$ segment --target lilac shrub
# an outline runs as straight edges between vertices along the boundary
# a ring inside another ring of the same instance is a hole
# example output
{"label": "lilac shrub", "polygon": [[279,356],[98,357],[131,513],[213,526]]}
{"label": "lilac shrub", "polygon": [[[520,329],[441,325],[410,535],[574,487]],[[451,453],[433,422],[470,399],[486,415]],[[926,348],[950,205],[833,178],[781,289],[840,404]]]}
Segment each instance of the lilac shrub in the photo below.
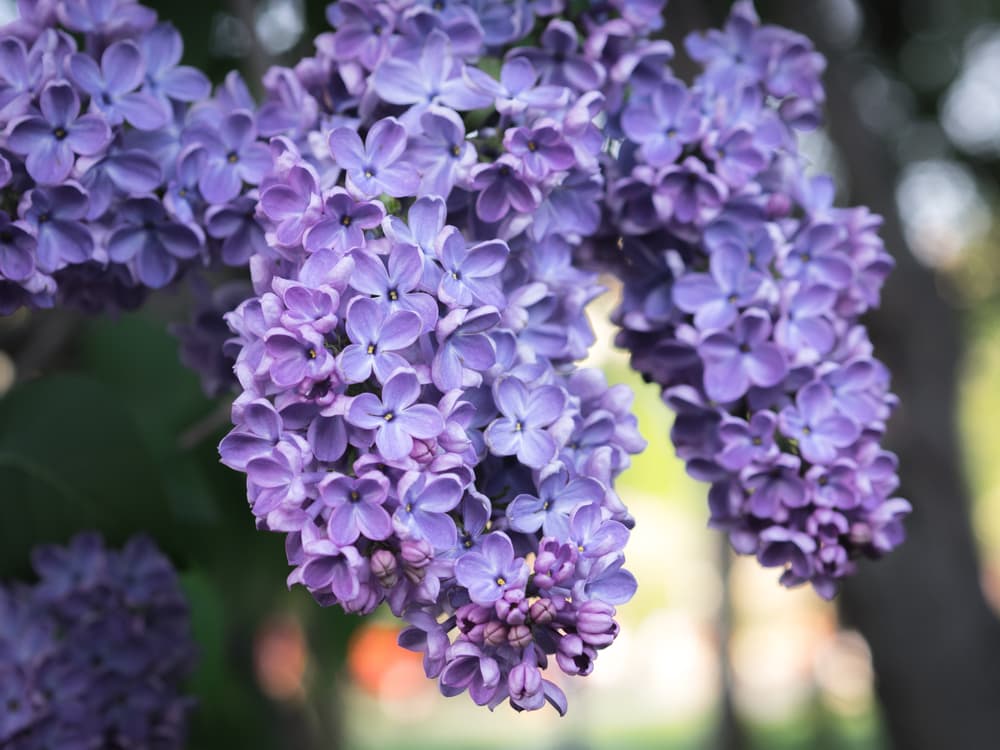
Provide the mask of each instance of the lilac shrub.
{"label": "lilac shrub", "polygon": [[637,584],[622,564],[632,521],[612,484],[642,447],[625,386],[609,387],[600,372],[576,366],[594,339],[583,309],[601,291],[595,275],[573,266],[574,248],[598,228],[602,146],[603,66],[580,49],[573,27],[550,16],[563,10],[562,2],[438,3],[342,0],[327,9],[333,30],[316,38],[316,55],[289,69],[273,68],[264,78],[266,97],[256,114],[256,132],[270,137],[274,168],[260,182],[257,212],[265,242],[249,259],[255,294],[227,316],[238,351],[235,369],[241,391],[231,410],[235,427],[219,446],[224,464],[247,474],[249,502],[259,528],[285,534],[291,584],[303,584],[321,604],[367,614],[383,603],[409,625],[400,636],[402,646],[423,653],[426,672],[448,697],[468,691],[477,705],[567,709],[565,694],[544,672],[552,660],[567,675],[586,675],[618,632],[614,608],[630,600]]}
{"label": "lilac shrub", "polygon": [[187,719],[194,702],[181,694],[182,684],[192,673],[194,657],[187,606],[172,565],[146,537],[135,537],[120,550],[107,550],[98,534],[86,533],[75,536],[66,547],[44,546],[35,549],[31,558],[39,580],[33,585],[0,585],[0,743],[7,750],[40,750],[44,748],[184,748]]}
{"label": "lilac shrub", "polygon": [[632,367],[663,388],[663,400],[678,413],[670,435],[691,476],[709,483],[710,525],[727,533],[734,549],[780,569],[784,585],[810,583],[821,596],[831,599],[860,556],[879,557],[900,543],[909,503],[897,497],[896,456],[878,446],[896,399],[889,391],[889,372],[876,358],[859,316],[878,303],[880,287],[894,264],[877,233],[881,220],[864,208],[835,208],[830,177],[808,175],[796,133],[818,127],[824,98],[820,77],[826,63],[803,35],[760,23],[750,2],[736,2],[724,29],[688,36],[685,48],[704,69],[688,86],[661,63],[670,56],[662,41],[639,39],[623,45],[620,19],[605,19],[595,10],[587,17],[589,61],[600,61],[608,68],[608,132],[615,146],[602,156],[606,176],[600,236],[584,240],[582,257],[602,262],[623,280],[623,300],[613,317],[621,329],[617,342],[631,353]]}
{"label": "lilac shrub", "polygon": [[233,75],[213,100],[209,80],[196,69],[179,64],[183,49],[179,33],[149,9],[131,0],[102,0],[93,2],[18,0],[19,18],[0,29],[0,315],[24,306],[36,308],[66,303],[90,311],[138,306],[149,291],[169,285],[190,268],[211,265],[245,266],[254,249],[263,245],[263,234],[253,217],[255,187],[271,165],[267,145],[257,137],[253,103],[240,80]]}

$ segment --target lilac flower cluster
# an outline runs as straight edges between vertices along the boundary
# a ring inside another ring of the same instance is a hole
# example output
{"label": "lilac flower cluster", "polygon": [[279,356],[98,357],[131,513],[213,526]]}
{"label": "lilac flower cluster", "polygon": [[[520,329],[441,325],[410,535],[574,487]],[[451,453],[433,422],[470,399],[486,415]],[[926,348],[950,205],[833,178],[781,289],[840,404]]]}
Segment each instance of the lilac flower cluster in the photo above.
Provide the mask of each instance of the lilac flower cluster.
{"label": "lilac flower cluster", "polygon": [[120,552],[106,549],[98,534],[88,533],[77,535],[66,547],[46,546],[34,549],[33,564],[40,581],[33,585],[0,586],[0,746],[8,750],[40,750],[44,748],[183,748],[188,714],[193,702],[179,693],[182,682],[190,675],[194,660],[187,608],[173,567],[147,537],[133,537]]}
{"label": "lilac flower cluster", "polygon": [[[587,675],[597,655],[616,638],[615,608],[632,597],[636,581],[622,566],[631,520],[612,483],[642,446],[626,387],[609,387],[600,372],[575,367],[594,340],[583,307],[600,292],[595,276],[573,266],[574,248],[598,228],[603,181],[600,166],[603,67],[581,50],[574,25],[548,17],[564,9],[558,0],[429,3],[341,0],[327,9],[333,30],[316,38],[317,55],[264,76],[267,98],[257,113],[257,131],[272,136],[273,171],[261,183],[257,211],[267,244],[249,259],[256,294],[227,317],[240,348],[235,368],[242,390],[233,407],[234,429],[219,446],[224,463],[247,474],[250,506],[260,528],[286,534],[291,583],[304,584],[319,602],[366,614],[383,602],[408,624],[400,644],[423,653],[425,670],[449,697],[467,691],[478,705],[567,709],[563,691],[541,674],[551,659],[568,675]],[[626,24],[635,3],[609,3],[605,10]],[[518,45],[534,32],[540,46]]]}
{"label": "lilac flower cluster", "polygon": [[858,555],[880,556],[901,542],[908,502],[891,496],[897,487],[896,457],[878,446],[896,398],[889,392],[889,372],[876,358],[859,316],[878,303],[880,286],[894,264],[876,233],[881,220],[863,208],[834,208],[831,178],[806,174],[807,159],[798,151],[796,132],[818,126],[824,93],[819,78],[826,64],[807,39],[786,29],[760,24],[751,3],[736,2],[724,30],[689,36],[686,51],[705,69],[689,86],[673,76],[663,42],[638,39],[624,45],[613,20],[592,28],[590,42],[610,70],[625,68],[632,74],[608,121],[617,157],[604,156],[607,176],[603,236],[587,243],[585,256],[605,260],[623,280],[624,299],[614,318],[621,329],[617,342],[631,352],[633,367],[664,388],[663,400],[678,413],[670,437],[692,476],[710,483],[711,526],[726,531],[737,552],[756,555],[762,565],[781,567],[784,585],[810,583],[822,597],[833,597],[840,579],[853,572]]}
{"label": "lilac flower cluster", "polygon": [[131,0],[19,1],[20,18],[0,29],[0,315],[24,306],[43,307],[67,303],[89,310],[137,306],[148,290],[165,287],[187,267],[212,261],[241,266],[264,238],[253,218],[254,187],[271,166],[267,145],[257,139],[252,101],[242,83],[234,76],[212,101],[210,81],[198,70],[178,64],[183,53],[180,34],[151,10]]}

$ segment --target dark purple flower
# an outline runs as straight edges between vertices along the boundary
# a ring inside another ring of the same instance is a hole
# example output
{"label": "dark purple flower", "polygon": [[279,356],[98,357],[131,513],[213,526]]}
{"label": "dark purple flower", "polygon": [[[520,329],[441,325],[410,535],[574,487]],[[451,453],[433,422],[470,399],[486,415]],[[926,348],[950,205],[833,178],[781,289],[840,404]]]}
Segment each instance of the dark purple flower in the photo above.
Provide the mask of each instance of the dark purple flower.
{"label": "dark purple flower", "polygon": [[211,90],[211,83],[201,71],[193,67],[179,65],[183,52],[183,44],[180,34],[170,23],[160,23],[141,37],[139,42],[146,65],[144,91],[158,98],[166,113],[170,112],[170,99],[185,102],[194,102],[207,98]]}
{"label": "dark purple flower", "polygon": [[698,348],[704,359],[705,367],[704,383],[706,392],[710,398],[725,403],[733,401],[745,394],[751,385],[762,387],[774,386],[783,380],[789,369],[782,349],[770,342],[771,322],[766,313],[754,308],[742,314],[736,322],[732,333],[721,331],[712,333],[704,338]]}
{"label": "dark purple flower", "polygon": [[446,696],[458,695],[468,689],[473,700],[479,705],[484,705],[492,701],[500,687],[501,671],[495,659],[485,655],[477,645],[468,641],[458,641],[449,648],[446,657],[447,664],[441,672],[441,691]]}
{"label": "dark purple flower", "polygon": [[6,146],[15,153],[27,155],[25,165],[30,176],[42,185],[54,185],[64,181],[73,168],[76,155],[95,156],[107,147],[111,139],[111,132],[108,123],[102,116],[94,114],[79,116],[80,102],[74,89],[66,82],[52,82],[43,89],[39,101],[41,116],[30,116],[14,122]]}
{"label": "dark purple flower", "polygon": [[375,430],[375,441],[379,451],[387,460],[396,461],[409,455],[413,448],[413,438],[426,439],[435,437],[444,430],[444,421],[438,409],[430,404],[416,403],[420,395],[420,385],[415,374],[411,370],[402,369],[393,374],[383,385],[381,398],[372,393],[364,393],[356,397],[351,404],[347,417],[350,423],[362,429]]}
{"label": "dark purple flower", "polygon": [[519,158],[524,166],[525,173],[535,180],[540,180],[552,173],[569,169],[577,162],[572,148],[566,141],[559,129],[552,123],[542,122],[536,124],[533,128],[521,127],[508,130],[504,138],[504,145],[508,152]]}
{"label": "dark purple flower", "polygon": [[396,119],[390,117],[378,121],[370,128],[363,144],[358,133],[347,127],[338,128],[331,132],[328,140],[330,151],[338,165],[347,172],[347,190],[361,198],[373,198],[383,193],[396,197],[416,195],[419,184],[419,176],[404,157],[407,140],[406,130]]}
{"label": "dark purple flower", "polygon": [[656,186],[653,196],[653,202],[660,217],[665,220],[674,220],[683,224],[701,225],[709,221],[719,213],[723,202],[728,195],[728,189],[723,181],[707,170],[703,162],[694,156],[689,156],[679,165],[666,167],[658,173]]}
{"label": "dark purple flower", "polygon": [[751,463],[766,464],[777,456],[778,450],[774,440],[774,433],[777,421],[773,413],[766,411],[760,411],[753,414],[748,423],[736,418],[726,420],[719,428],[719,436],[725,445],[717,456],[717,460],[723,467],[733,471],[738,471]]}
{"label": "dark purple flower", "polygon": [[530,213],[536,209],[541,199],[538,188],[528,181],[523,174],[519,161],[511,155],[503,155],[491,164],[481,164],[472,170],[472,186],[474,190],[480,191],[476,203],[477,214],[483,221],[492,223],[504,218],[512,208],[523,213]]}
{"label": "dark purple flower", "polygon": [[744,250],[732,245],[724,245],[711,255],[709,261],[709,273],[685,273],[673,286],[673,300],[680,309],[693,314],[695,325],[702,330],[728,327],[737,319],[740,310],[747,307],[754,302],[764,282],[764,276],[750,268],[748,255]]}
{"label": "dark purple flower", "polygon": [[192,127],[186,136],[186,142],[202,144],[208,153],[204,170],[199,180],[199,189],[208,202],[218,204],[227,203],[239,194],[244,184],[258,185],[271,167],[271,156],[268,147],[258,140],[253,117],[249,112],[238,110],[227,114],[215,128],[203,122]]}
{"label": "dark purple flower", "polygon": [[524,558],[515,557],[513,546],[508,536],[502,532],[496,532],[487,536],[479,550],[468,552],[457,560],[455,566],[455,576],[459,583],[467,589],[473,602],[484,605],[492,604],[502,597],[508,590],[522,588],[527,581],[529,570]]}
{"label": "dark purple flower", "polygon": [[210,207],[205,211],[204,222],[208,235],[222,241],[221,260],[225,265],[237,267],[245,266],[253,255],[266,253],[268,247],[263,230],[255,215],[256,197],[243,195],[238,197],[229,203]]}
{"label": "dark purple flower", "polygon": [[510,52],[511,56],[522,56],[528,59],[539,73],[543,83],[572,87],[579,91],[587,91],[599,89],[605,77],[602,65],[589,59],[578,51],[578,36],[576,28],[568,20],[554,19],[548,25],[540,37],[541,48],[525,47],[516,47]]}
{"label": "dark purple flower", "polygon": [[545,428],[553,424],[562,414],[565,408],[565,394],[559,387],[544,385],[531,390],[521,381],[514,377],[505,377],[498,380],[493,388],[494,399],[501,415],[489,425],[484,435],[487,444],[493,453],[500,456],[517,455],[518,460],[533,468],[542,468],[555,457],[557,445],[553,437]]}
{"label": "dark purple flower", "polygon": [[145,285],[154,288],[161,288],[170,282],[177,274],[181,261],[196,257],[201,250],[202,240],[191,228],[174,222],[166,213],[161,203],[151,198],[137,198],[123,202],[117,212],[116,228],[108,238],[108,255],[114,261],[120,263],[133,263],[137,278]]}
{"label": "dark purple flower", "polygon": [[808,580],[812,571],[812,554],[816,551],[817,545],[809,535],[780,526],[771,526],[760,533],[761,546],[757,558],[764,567],[786,566],[800,580]]}
{"label": "dark purple flower", "polygon": [[87,195],[76,185],[68,184],[49,188],[36,188],[28,194],[29,205],[23,213],[25,221],[33,227],[37,239],[38,265],[44,271],[51,273],[70,263],[83,263],[93,258],[94,242],[89,228],[83,221],[86,217],[88,202]]}
{"label": "dark purple flower", "polygon": [[68,70],[75,83],[90,96],[92,108],[102,113],[110,125],[119,125],[124,119],[135,127],[145,130],[154,130],[166,124],[170,116],[170,110],[149,93],[135,91],[143,83],[146,72],[143,56],[138,47],[130,41],[119,41],[109,46],[103,53],[100,68],[93,58],[85,54],[75,54],[69,59]]}
{"label": "dark purple flower", "polygon": [[821,381],[814,381],[800,390],[795,399],[795,407],[786,407],[779,415],[781,432],[797,441],[803,458],[812,463],[830,464],[837,458],[839,448],[850,446],[859,436],[861,430],[855,421],[839,413],[831,388]]}
{"label": "dark purple flower", "polygon": [[694,143],[700,138],[703,126],[703,118],[691,101],[686,86],[673,79],[665,79],[647,99],[639,99],[630,103],[622,115],[622,127],[626,135],[641,146],[642,155],[647,163],[655,167],[664,167],[674,162],[686,145]]}
{"label": "dark purple flower", "polygon": [[7,214],[0,210],[0,275],[3,279],[18,282],[28,280],[35,271],[35,260],[37,249],[36,240],[21,227],[11,221]]}

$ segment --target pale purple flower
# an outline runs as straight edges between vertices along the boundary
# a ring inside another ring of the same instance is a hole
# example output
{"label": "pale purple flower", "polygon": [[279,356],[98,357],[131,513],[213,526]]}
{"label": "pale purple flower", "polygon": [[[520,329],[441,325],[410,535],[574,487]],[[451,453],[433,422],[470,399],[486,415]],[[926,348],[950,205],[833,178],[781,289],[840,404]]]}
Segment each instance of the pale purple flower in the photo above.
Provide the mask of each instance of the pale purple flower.
{"label": "pale purple flower", "polygon": [[506,302],[500,287],[500,275],[505,266],[510,251],[506,243],[496,240],[479,243],[469,247],[461,232],[456,227],[448,227],[440,237],[437,243],[440,261],[444,271],[438,289],[438,296],[446,304],[457,307],[470,307],[476,300],[481,304],[502,308]]}
{"label": "pale purple flower", "polygon": [[576,477],[571,479],[565,467],[561,467],[540,481],[536,496],[529,494],[518,495],[507,508],[506,513],[512,529],[522,533],[536,533],[540,528],[546,537],[567,538],[570,531],[570,516],[577,507],[601,502],[606,491],[600,483],[589,477]]}
{"label": "pale purple flower", "polygon": [[414,164],[420,172],[421,179],[419,195],[447,197],[458,180],[468,172],[476,162],[476,149],[465,137],[465,127],[461,118],[452,110],[439,107],[431,107],[420,118],[421,134],[414,139],[409,149]]}
{"label": "pale purple flower", "polygon": [[389,117],[378,121],[370,128],[363,144],[358,133],[347,127],[337,128],[331,132],[328,140],[330,151],[338,165],[347,172],[347,188],[352,194],[365,199],[375,197],[383,193],[396,197],[416,195],[419,184],[419,176],[404,156],[407,140],[406,130],[397,119]]}
{"label": "pale purple flower", "polygon": [[426,330],[433,328],[438,319],[438,305],[435,299],[420,289],[423,272],[422,253],[414,245],[396,245],[389,254],[387,265],[377,256],[366,253],[355,253],[355,269],[349,280],[353,288],[376,299],[380,305],[391,310],[410,310],[420,317]]}
{"label": "pale purple flower", "polygon": [[375,431],[375,442],[380,453],[389,461],[397,461],[409,455],[413,448],[413,438],[426,439],[435,437],[444,430],[444,422],[441,414],[433,405],[417,402],[420,395],[420,385],[415,374],[411,370],[401,369],[394,374],[383,384],[381,397],[371,393],[364,393],[354,398],[347,415],[347,420],[356,427]]}
{"label": "pale purple flower", "polygon": [[185,102],[194,102],[207,98],[211,90],[211,84],[207,77],[198,69],[188,66],[179,65],[183,52],[183,43],[180,35],[174,27],[167,23],[160,23],[141,37],[139,43],[146,64],[144,90],[159,99],[166,112],[170,112],[170,99]]}
{"label": "pale purple flower", "polygon": [[560,417],[565,408],[565,393],[559,388],[547,384],[530,390],[523,382],[514,377],[505,377],[498,380],[493,388],[494,399],[501,415],[489,425],[484,434],[487,445],[495,455],[517,455],[518,460],[533,468],[541,468],[555,457],[557,445],[552,435],[545,429]]}
{"label": "pale purple flower", "polygon": [[482,381],[482,374],[496,363],[496,347],[486,332],[495,328],[500,322],[500,313],[492,307],[482,307],[472,310],[459,308],[452,311],[438,322],[435,332],[439,347],[431,365],[432,381],[443,393],[456,388],[478,386]]}
{"label": "pale purple flower", "polygon": [[[322,216],[305,232],[303,244],[308,252],[315,252],[322,248],[330,248],[341,254],[350,250],[364,245],[364,232],[379,225],[385,216],[384,206],[379,201],[357,201],[342,188],[334,188],[322,205]],[[289,238],[293,237],[295,224],[294,203],[278,203],[282,199],[293,200],[291,195],[272,196],[269,205],[271,210],[287,217]]]}
{"label": "pale purple flower", "polygon": [[392,533],[392,523],[389,515],[383,506],[388,496],[388,480],[383,474],[376,472],[367,472],[356,478],[342,475],[331,474],[319,484],[320,501],[330,511],[327,524],[327,529],[331,540],[342,547],[355,543],[360,535],[370,540],[377,541],[385,539]]}
{"label": "pale purple flower", "polygon": [[359,297],[352,301],[346,313],[346,331],[352,343],[344,348],[338,356],[338,365],[347,383],[360,383],[368,379],[373,371],[378,379],[384,383],[395,369],[407,367],[408,361],[395,352],[405,349],[415,342],[422,328],[422,322],[416,314],[407,310],[389,311],[369,298]]}
{"label": "pale purple flower", "polygon": [[408,471],[398,482],[399,504],[393,516],[393,527],[406,537],[413,537],[426,540],[434,549],[447,550],[455,546],[457,539],[455,522],[448,513],[457,507],[462,498],[462,484],[451,474],[434,475]]}
{"label": "pale purple flower", "polygon": [[484,605],[493,604],[509,590],[523,587],[527,581],[529,570],[524,558],[515,557],[514,548],[508,536],[501,531],[489,535],[482,543],[479,550],[467,552],[455,562],[455,576],[459,583],[467,589],[473,602]]}

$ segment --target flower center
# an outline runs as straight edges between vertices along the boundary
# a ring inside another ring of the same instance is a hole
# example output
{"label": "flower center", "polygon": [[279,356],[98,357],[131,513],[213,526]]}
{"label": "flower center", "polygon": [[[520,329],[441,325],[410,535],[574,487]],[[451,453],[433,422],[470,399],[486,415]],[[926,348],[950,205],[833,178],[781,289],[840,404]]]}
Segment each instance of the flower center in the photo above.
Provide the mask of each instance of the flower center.
{"label": "flower center", "polygon": [[527,142],[527,147],[529,151],[529,152],[533,152],[537,151],[537,145],[535,141],[531,140]]}
{"label": "flower center", "polygon": [[239,155],[234,151],[232,151],[227,154],[227,161],[231,164],[236,164],[239,160]]}
{"label": "flower center", "polygon": [[341,218],[340,222],[342,226],[346,227],[350,226],[352,222],[352,218],[346,215]]}
{"label": "flower center", "polygon": [[515,431],[518,432],[522,431],[523,427],[523,425],[521,421],[515,421],[514,428]]}
{"label": "flower center", "polygon": [[496,580],[497,585],[499,586],[503,586],[507,583],[503,577],[498,577]]}
{"label": "flower center", "polygon": [[387,423],[392,421],[395,417],[394,413],[390,412],[387,412],[383,417],[385,421]]}
{"label": "flower center", "polygon": [[398,294],[397,290],[393,289],[388,291],[388,298],[392,301],[397,301],[398,299]]}
{"label": "flower center", "polygon": [[450,148],[451,154],[455,157],[459,157],[461,154],[461,147],[456,144]]}
{"label": "flower center", "polygon": [[315,349],[314,348],[310,348],[306,351],[307,357],[311,360],[315,360],[317,357],[317,353]]}
{"label": "flower center", "polygon": [[376,348],[374,344],[369,344],[366,351],[370,355],[371,355],[375,354]]}
{"label": "flower center", "polygon": [[61,127],[56,127],[53,131],[53,135],[56,139],[60,141],[65,139],[69,135],[65,128]]}

